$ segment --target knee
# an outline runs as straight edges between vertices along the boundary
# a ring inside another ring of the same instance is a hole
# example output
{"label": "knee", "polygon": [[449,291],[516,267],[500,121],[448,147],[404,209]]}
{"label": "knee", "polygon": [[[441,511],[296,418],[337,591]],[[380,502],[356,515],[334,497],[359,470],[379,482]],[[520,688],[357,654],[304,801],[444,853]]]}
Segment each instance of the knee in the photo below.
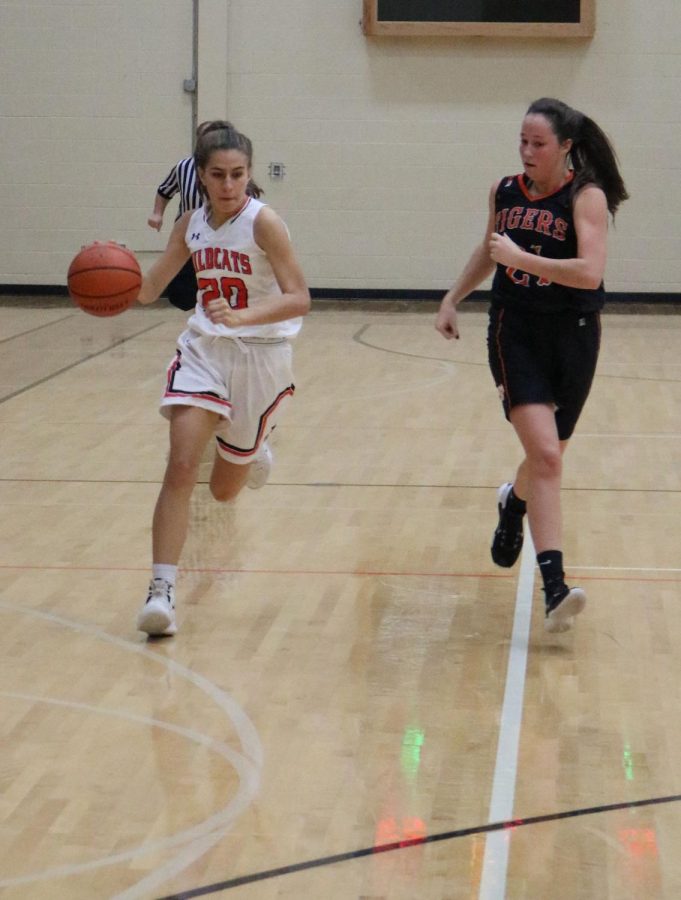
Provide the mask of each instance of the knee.
{"label": "knee", "polygon": [[562,457],[559,445],[554,443],[538,447],[536,451],[528,456],[528,462],[532,473],[535,477],[546,478],[551,478],[560,477],[562,473]]}
{"label": "knee", "polygon": [[229,483],[211,481],[209,487],[210,493],[215,500],[222,503],[226,503],[235,499],[238,495],[242,486]]}
{"label": "knee", "polygon": [[197,480],[198,469],[198,465],[192,461],[180,458],[171,458],[167,465],[164,481],[165,485],[174,490],[192,490]]}

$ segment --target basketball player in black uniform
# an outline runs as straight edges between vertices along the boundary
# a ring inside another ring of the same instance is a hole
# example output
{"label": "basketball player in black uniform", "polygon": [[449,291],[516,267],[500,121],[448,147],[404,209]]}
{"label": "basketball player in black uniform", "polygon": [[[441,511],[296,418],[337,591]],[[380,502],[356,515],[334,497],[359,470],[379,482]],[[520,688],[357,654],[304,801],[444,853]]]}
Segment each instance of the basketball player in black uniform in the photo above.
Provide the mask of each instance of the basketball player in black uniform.
{"label": "basketball player in black uniform", "polygon": [[608,218],[628,196],[610,141],[594,121],[559,100],[543,98],[531,104],[523,120],[519,139],[523,173],[505,177],[491,187],[486,237],[471,256],[458,281],[443,297],[435,326],[447,339],[459,337],[455,307],[494,271],[488,334],[489,363],[506,415],[516,431],[525,453],[513,483],[503,484],[498,491],[499,522],[492,543],[492,559],[498,566],[511,567],[519,556],[523,540],[523,517],[527,513],[544,587],[546,630],[555,632],[567,630],[587,602],[583,590],[566,586],[563,568],[560,493],[563,454],[591,388],[599,350]]}

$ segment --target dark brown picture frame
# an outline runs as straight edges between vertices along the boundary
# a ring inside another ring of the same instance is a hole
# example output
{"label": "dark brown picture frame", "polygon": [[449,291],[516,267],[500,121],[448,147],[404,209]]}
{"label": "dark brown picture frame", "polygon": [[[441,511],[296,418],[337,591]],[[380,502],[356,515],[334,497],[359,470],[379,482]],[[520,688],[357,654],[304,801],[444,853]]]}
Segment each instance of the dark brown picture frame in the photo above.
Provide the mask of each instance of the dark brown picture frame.
{"label": "dark brown picture frame", "polygon": [[593,36],[595,28],[595,0],[580,0],[580,22],[514,22],[486,21],[482,22],[460,21],[389,21],[379,19],[379,0],[363,0],[363,16],[362,25],[365,35],[378,37],[383,36],[417,37],[424,36],[479,36],[502,37],[539,37],[585,38]]}

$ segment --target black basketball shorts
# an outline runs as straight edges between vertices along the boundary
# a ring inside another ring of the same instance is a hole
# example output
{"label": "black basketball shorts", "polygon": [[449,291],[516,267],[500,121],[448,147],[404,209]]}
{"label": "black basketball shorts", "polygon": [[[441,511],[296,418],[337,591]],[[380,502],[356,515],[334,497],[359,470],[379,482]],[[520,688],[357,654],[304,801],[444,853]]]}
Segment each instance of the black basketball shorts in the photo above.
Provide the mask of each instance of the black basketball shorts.
{"label": "black basketball shorts", "polygon": [[583,313],[567,311],[550,314],[535,314],[513,309],[491,307],[488,329],[488,347],[489,365],[508,420],[512,407],[528,404],[548,404],[554,406],[558,435],[561,440],[567,440],[572,434],[591,388],[599,353],[601,328],[599,311]]}
{"label": "black basketball shorts", "polygon": [[195,307],[197,298],[197,282],[192,259],[190,258],[175,277],[171,280],[166,289],[165,293],[170,303],[174,306],[184,311],[192,310]]}

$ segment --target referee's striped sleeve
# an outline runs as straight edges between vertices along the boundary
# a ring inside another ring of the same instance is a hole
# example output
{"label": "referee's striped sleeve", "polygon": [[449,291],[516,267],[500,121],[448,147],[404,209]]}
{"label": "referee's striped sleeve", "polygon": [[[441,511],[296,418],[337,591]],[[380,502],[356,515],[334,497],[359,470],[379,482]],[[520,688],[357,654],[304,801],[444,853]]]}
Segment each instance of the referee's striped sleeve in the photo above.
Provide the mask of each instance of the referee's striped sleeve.
{"label": "referee's striped sleeve", "polygon": [[157,193],[166,199],[169,200],[179,191],[180,187],[178,180],[177,165],[170,170],[167,176],[157,189]]}
{"label": "referee's striped sleeve", "polygon": [[180,161],[175,168],[179,184],[180,196],[180,202],[178,215],[182,215],[186,211],[195,209],[202,205],[202,200],[198,185],[194,160],[192,156]]}

